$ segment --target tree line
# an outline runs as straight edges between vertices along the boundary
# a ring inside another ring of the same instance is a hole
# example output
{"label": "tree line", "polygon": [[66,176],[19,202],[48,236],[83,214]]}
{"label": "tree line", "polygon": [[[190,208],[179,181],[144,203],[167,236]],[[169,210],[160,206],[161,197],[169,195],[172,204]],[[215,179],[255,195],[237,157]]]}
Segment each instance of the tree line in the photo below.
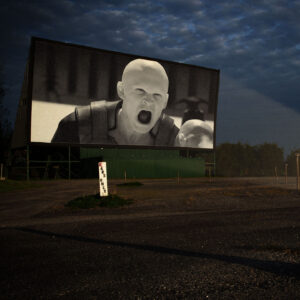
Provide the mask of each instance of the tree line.
{"label": "tree line", "polygon": [[252,146],[247,144],[237,143],[235,144],[227,143],[216,146],[216,175],[229,177],[234,176],[243,176],[247,177],[252,176],[284,176],[286,169],[288,176],[296,176],[296,158],[295,153],[300,153],[300,148],[292,151],[284,160],[284,150],[274,143],[266,143],[259,145]]}

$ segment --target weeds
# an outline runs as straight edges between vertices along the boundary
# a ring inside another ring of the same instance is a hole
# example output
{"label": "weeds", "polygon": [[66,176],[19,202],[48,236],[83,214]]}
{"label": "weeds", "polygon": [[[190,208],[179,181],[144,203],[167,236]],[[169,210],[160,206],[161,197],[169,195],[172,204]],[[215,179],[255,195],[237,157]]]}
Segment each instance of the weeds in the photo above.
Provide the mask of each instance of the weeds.
{"label": "weeds", "polygon": [[126,186],[139,186],[144,185],[140,182],[124,182],[126,183],[117,184],[117,186],[121,186],[119,187]]}
{"label": "weeds", "polygon": [[67,206],[65,207],[86,209],[98,207],[107,207],[114,208],[132,204],[134,200],[130,199],[125,199],[117,195],[113,194],[111,194],[106,197],[100,197],[98,193],[94,195],[87,195],[80,197],[74,199],[70,201],[64,206]]}

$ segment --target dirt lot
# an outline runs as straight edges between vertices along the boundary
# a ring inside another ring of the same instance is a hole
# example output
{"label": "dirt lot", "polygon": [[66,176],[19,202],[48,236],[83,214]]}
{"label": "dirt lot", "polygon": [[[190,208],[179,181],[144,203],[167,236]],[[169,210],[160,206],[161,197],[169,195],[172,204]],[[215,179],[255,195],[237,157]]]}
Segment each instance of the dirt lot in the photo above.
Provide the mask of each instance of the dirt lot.
{"label": "dirt lot", "polygon": [[[33,223],[58,222],[71,222],[85,220],[85,216],[93,216],[102,218],[106,216],[121,215],[127,217],[132,214],[148,214],[152,215],[172,213],[186,211],[241,210],[288,207],[298,206],[299,194],[296,190],[296,178],[289,178],[286,185],[284,178],[227,178],[214,178],[210,180],[206,178],[191,178],[175,179],[152,179],[138,180],[144,185],[135,187],[122,187],[117,185],[126,181],[122,180],[109,180],[109,192],[118,194],[123,197],[133,199],[134,203],[128,207],[117,209],[107,209],[73,210],[63,207],[67,202],[79,196],[94,194],[98,192],[98,180],[63,180],[41,181],[35,182],[41,187],[8,192],[0,194],[0,227]],[[127,183],[133,181],[127,180]]]}
{"label": "dirt lot", "polygon": [[131,187],[121,187],[116,184],[124,181],[109,181],[110,193],[134,199],[134,204],[118,209],[104,208],[77,210],[67,208],[63,205],[75,197],[95,193],[98,188],[97,180],[63,180],[43,182],[41,187],[0,194],[0,238],[3,243],[0,252],[1,273],[0,286],[3,292],[0,298],[27,299],[45,298],[100,299],[300,299],[300,194],[296,190],[296,179],[290,177],[286,185],[284,178],[213,179],[192,179],[142,180],[143,186]]}

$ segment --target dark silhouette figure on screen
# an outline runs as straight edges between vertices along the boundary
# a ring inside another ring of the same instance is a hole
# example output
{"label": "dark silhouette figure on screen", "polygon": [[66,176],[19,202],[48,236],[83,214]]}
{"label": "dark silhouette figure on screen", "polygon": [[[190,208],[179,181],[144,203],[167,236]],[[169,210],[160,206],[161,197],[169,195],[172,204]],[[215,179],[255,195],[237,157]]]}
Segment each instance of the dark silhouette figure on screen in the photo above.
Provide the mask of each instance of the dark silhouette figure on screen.
{"label": "dark silhouette figure on screen", "polygon": [[186,104],[186,108],[183,115],[182,124],[183,124],[187,121],[193,119],[198,119],[204,121],[205,121],[205,116],[207,112],[208,106],[208,102],[205,100],[198,97],[193,96],[181,99],[178,103],[184,103]]}

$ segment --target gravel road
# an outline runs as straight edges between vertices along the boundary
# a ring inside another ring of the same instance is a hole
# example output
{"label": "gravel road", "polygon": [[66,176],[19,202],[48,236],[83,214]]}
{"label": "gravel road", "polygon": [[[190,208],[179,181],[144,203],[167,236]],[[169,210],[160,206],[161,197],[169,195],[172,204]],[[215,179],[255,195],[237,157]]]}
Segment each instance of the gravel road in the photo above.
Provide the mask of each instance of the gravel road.
{"label": "gravel road", "polygon": [[97,181],[91,180],[44,182],[46,186],[29,190],[1,194],[0,209],[0,255],[1,273],[0,277],[1,299],[211,299],[300,299],[300,195],[294,188],[281,183],[251,179],[218,179],[211,182],[206,179],[183,179],[178,183],[176,179],[166,180],[143,180],[144,186],[119,188],[116,181],[110,182],[110,190],[123,196],[133,198],[135,203],[128,207],[112,209],[69,210],[63,205],[77,195],[92,193],[97,189]]}

